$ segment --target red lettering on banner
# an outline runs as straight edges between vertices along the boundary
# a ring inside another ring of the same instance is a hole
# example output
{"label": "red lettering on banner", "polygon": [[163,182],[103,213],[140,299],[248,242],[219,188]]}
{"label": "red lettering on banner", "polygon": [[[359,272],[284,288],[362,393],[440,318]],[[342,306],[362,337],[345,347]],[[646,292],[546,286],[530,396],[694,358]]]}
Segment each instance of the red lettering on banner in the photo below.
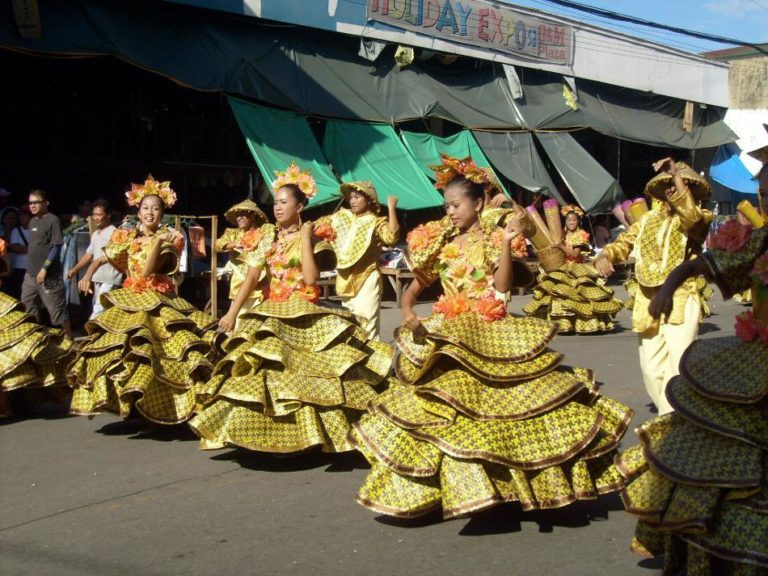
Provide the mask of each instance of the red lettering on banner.
{"label": "red lettering on banner", "polygon": [[565,32],[564,28],[560,27],[554,27],[554,39],[553,44],[556,46],[565,46]]}
{"label": "red lettering on banner", "polygon": [[479,9],[478,14],[479,14],[478,29],[478,37],[484,41],[488,41],[489,39],[488,33],[486,31],[489,24],[488,20],[489,14],[489,9],[485,8],[483,9]]}
{"label": "red lettering on banner", "polygon": [[491,37],[491,42],[495,42],[498,34],[499,37],[499,42],[503,44],[504,40],[504,35],[501,28],[503,17],[498,15],[495,10],[491,10],[490,14],[493,25],[493,31]]}
{"label": "red lettering on banner", "polygon": [[538,55],[551,59],[557,59],[561,60],[565,59],[566,54],[564,49],[560,48],[556,48],[540,43],[538,51]]}
{"label": "red lettering on banner", "polygon": [[380,11],[382,15],[387,15],[389,11],[389,0],[372,0],[371,7],[371,12],[378,12]]}

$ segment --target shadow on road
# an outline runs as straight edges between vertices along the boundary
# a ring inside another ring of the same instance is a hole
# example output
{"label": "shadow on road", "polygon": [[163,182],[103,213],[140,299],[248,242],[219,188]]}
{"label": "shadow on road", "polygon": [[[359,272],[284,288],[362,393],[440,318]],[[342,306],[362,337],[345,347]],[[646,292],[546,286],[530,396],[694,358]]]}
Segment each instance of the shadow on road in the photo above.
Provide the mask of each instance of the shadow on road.
{"label": "shadow on road", "polygon": [[721,329],[718,325],[709,322],[705,322],[699,325],[699,334],[704,334],[721,331]]}
{"label": "shadow on road", "polygon": [[369,467],[363,456],[357,452],[351,452],[339,454],[327,454],[317,449],[311,449],[300,453],[282,455],[251,451],[243,449],[236,449],[229,452],[218,454],[211,456],[211,460],[235,462],[245,469],[270,472],[288,472],[308,470],[327,466],[325,472],[346,472],[357,469],[364,469]]}
{"label": "shadow on road", "polygon": [[130,418],[125,420],[108,423],[95,431],[106,436],[125,436],[132,440],[152,440],[165,442],[178,441],[192,441],[197,440],[196,436],[186,424],[170,425],[164,425],[156,424],[140,418]]}
{"label": "shadow on road", "polygon": [[[520,532],[524,523],[537,523],[540,533],[552,533],[556,527],[573,528],[588,526],[591,522],[608,520],[610,512],[624,511],[619,494],[613,493],[592,501],[582,501],[560,509],[524,512],[517,503],[504,504],[473,514],[459,531],[461,536],[479,536]],[[376,521],[389,526],[407,529],[419,528],[439,524],[444,521],[439,509],[417,518],[396,518],[382,515],[376,517]]]}

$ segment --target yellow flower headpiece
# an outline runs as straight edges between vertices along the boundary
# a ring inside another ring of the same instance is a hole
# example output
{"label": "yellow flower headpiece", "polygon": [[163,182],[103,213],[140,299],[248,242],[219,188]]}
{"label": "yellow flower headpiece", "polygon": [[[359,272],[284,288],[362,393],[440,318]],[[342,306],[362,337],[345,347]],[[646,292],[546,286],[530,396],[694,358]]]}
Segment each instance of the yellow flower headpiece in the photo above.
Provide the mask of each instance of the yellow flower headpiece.
{"label": "yellow flower headpiece", "polygon": [[458,176],[462,176],[466,179],[475,183],[487,185],[491,183],[487,172],[478,166],[470,156],[463,159],[458,159],[445,154],[441,154],[441,165],[431,165],[429,168],[435,172],[436,178],[435,188],[439,190],[444,190],[448,183]]}
{"label": "yellow flower headpiece", "polygon": [[158,182],[150,174],[144,184],[138,184],[132,183],[130,191],[126,192],[127,202],[129,206],[138,206],[143,198],[149,195],[157,195],[162,201],[166,208],[170,208],[176,203],[177,197],[175,192],[170,186],[170,181]]}
{"label": "yellow flower headpiece", "polygon": [[572,212],[576,213],[579,218],[583,218],[584,214],[583,210],[579,206],[572,204],[568,204],[561,207],[561,214],[564,218],[567,215]]}
{"label": "yellow flower headpiece", "polygon": [[272,184],[274,193],[280,188],[286,185],[291,184],[296,185],[306,197],[310,199],[316,195],[317,191],[317,185],[309,170],[302,171],[293,160],[286,171],[275,171],[276,178]]}

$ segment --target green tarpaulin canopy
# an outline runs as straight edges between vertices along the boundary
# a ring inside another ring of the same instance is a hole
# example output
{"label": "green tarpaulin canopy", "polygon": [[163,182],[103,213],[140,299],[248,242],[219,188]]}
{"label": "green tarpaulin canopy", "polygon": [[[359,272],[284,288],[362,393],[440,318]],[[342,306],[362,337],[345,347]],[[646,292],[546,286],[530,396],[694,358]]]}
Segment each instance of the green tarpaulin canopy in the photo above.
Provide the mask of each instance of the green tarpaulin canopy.
{"label": "green tarpaulin canopy", "polygon": [[[479,167],[489,167],[493,170],[492,166],[475,140],[470,131],[464,130],[450,137],[440,137],[430,134],[401,131],[400,135],[405,146],[411,154],[419,167],[430,179],[435,180],[434,173],[428,166],[440,164],[440,154],[444,153],[457,158],[464,158],[470,155]],[[502,186],[505,194],[509,195],[506,189]]]}
{"label": "green tarpaulin canopy", "polygon": [[501,133],[477,131],[472,131],[475,139],[484,152],[498,170],[510,180],[527,190],[557,199],[561,204],[565,203],[551,179],[548,172],[535,147],[532,134],[528,132],[505,132]]}
{"label": "green tarpaulin canopy", "polygon": [[621,186],[615,178],[610,175],[569,133],[535,133],[538,139],[566,185],[585,212],[592,212],[609,211],[616,203],[625,199]]}
{"label": "green tarpaulin canopy", "polygon": [[388,195],[398,196],[398,207],[405,209],[419,209],[443,205],[443,198],[434,187],[398,137],[392,125],[374,124],[334,120],[329,120],[326,125],[323,146],[324,152],[344,181],[371,180],[377,189],[380,202],[385,203]]}
{"label": "green tarpaulin canopy", "polygon": [[229,102],[249,148],[266,182],[271,183],[275,177],[275,171],[284,171],[293,160],[303,169],[310,169],[318,187],[318,194],[310,201],[309,206],[316,206],[339,198],[338,190],[339,185],[304,117],[291,112],[282,111],[261,106],[230,97]]}

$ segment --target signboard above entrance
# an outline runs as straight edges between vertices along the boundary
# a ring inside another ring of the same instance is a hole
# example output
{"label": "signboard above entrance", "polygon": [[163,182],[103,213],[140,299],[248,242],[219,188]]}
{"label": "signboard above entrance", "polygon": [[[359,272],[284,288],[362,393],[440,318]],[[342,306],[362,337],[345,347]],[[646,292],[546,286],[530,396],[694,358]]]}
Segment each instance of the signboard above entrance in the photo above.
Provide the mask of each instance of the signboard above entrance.
{"label": "signboard above entrance", "polygon": [[573,28],[567,25],[557,24],[520,13],[511,8],[480,0],[367,0],[367,19],[440,39],[478,46],[507,53],[527,56],[542,61],[568,65],[572,63],[573,53]]}

